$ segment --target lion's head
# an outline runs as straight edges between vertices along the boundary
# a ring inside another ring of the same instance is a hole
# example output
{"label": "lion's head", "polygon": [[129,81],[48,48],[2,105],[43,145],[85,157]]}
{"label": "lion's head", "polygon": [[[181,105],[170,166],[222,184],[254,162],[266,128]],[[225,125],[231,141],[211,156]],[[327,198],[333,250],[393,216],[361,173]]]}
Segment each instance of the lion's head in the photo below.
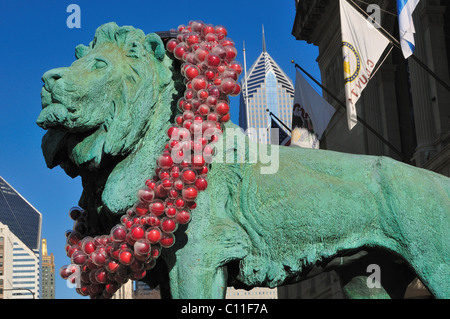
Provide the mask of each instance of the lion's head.
{"label": "lion's head", "polygon": [[[120,165],[130,167],[137,161],[134,155],[137,149],[149,146],[154,138],[169,125],[177,95],[176,84],[172,59],[166,55],[164,44],[156,33],[145,35],[143,31],[129,26],[118,27],[114,22],[100,26],[96,31],[94,39],[89,46],[80,45],[76,47],[76,60],[70,67],[56,68],[45,73],[42,78],[44,83],[41,94],[43,108],[37,120],[37,124],[48,131],[43,139],[42,146],[47,165],[52,168],[60,164],[71,177],[85,174],[83,188],[89,188],[89,176],[98,180],[103,180],[103,185],[94,185],[103,189],[108,189],[107,180],[120,180],[125,187],[131,187],[123,179],[123,168],[114,175],[115,168]],[[104,203],[111,209],[123,212],[124,204]],[[153,141],[154,148],[165,141]],[[115,197],[103,191],[103,201],[107,196]],[[102,169],[106,170],[102,177],[98,175]],[[132,202],[135,198],[129,198],[127,202]],[[153,169],[154,165],[149,165],[149,170]],[[133,158],[126,159],[131,153]],[[137,189],[132,189],[134,196]],[[153,164],[150,157],[148,163]]]}
{"label": "lion's head", "polygon": [[[38,125],[45,129],[53,129],[83,136],[83,141],[79,142],[74,150],[82,149],[92,158],[80,158],[75,154],[69,154],[74,164],[80,165],[92,160],[99,164],[103,154],[116,155],[128,153],[136,144],[142,132],[147,130],[151,122],[147,121],[155,111],[158,101],[166,96],[170,98],[173,93],[173,85],[171,68],[172,60],[165,55],[164,45],[159,36],[153,33],[146,36],[141,30],[126,26],[120,28],[114,23],[108,23],[97,29],[94,39],[89,46],[79,45],[76,49],[77,60],[69,67],[58,68],[50,70],[43,75],[44,85],[41,92],[43,109],[37,121]],[[166,114],[170,114],[170,110],[166,109]],[[86,146],[91,152],[86,152]]]}

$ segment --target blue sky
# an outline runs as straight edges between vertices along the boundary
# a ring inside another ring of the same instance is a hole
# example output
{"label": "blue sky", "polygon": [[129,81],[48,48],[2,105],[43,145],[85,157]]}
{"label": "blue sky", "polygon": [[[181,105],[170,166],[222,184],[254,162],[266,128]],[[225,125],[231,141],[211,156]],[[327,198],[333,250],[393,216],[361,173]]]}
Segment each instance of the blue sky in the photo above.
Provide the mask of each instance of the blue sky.
{"label": "blue sky", "polygon": [[[22,0],[1,0],[0,8],[0,175],[28,200],[43,215],[42,236],[47,239],[49,252],[55,255],[57,272],[61,266],[70,262],[64,251],[64,231],[73,227],[68,214],[68,209],[77,204],[82,191],[80,178],[70,179],[59,166],[51,170],[47,168],[41,150],[41,140],[45,132],[35,123],[41,109],[40,92],[42,85],[41,77],[44,72],[55,67],[69,66],[74,60],[74,47],[81,43],[87,45],[92,40],[96,28],[105,23],[113,21],[120,25],[131,25],[141,29],[146,33],[168,30],[193,20],[199,20],[216,25],[223,25],[228,29],[229,37],[235,41],[238,52],[238,61],[244,63],[242,49],[245,40],[247,69],[251,66],[262,51],[262,25],[264,25],[267,51],[291,79],[295,81],[295,69],[290,60],[294,60],[316,77],[320,78],[317,62],[318,51],[316,47],[295,39],[291,34],[295,15],[295,0],[275,1],[271,0],[249,1],[230,0],[225,2],[176,0],[168,1],[132,1],[98,0],[94,1],[74,0],[69,1],[55,0],[26,1]],[[69,4],[78,4],[81,9],[81,29],[67,28],[66,21],[69,15],[66,11]],[[66,282],[56,274],[56,298],[81,298],[74,290],[66,287]],[[232,122],[238,123],[238,98],[233,98],[231,105]]]}

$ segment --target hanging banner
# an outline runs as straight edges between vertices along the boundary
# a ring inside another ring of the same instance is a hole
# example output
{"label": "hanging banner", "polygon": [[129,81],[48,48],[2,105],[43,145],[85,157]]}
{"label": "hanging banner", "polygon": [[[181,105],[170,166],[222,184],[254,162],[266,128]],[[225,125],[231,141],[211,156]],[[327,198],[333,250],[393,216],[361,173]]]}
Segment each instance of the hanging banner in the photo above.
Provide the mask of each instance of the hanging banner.
{"label": "hanging banner", "polygon": [[389,40],[382,34],[370,23],[352,6],[345,0],[340,0],[340,8],[342,41],[343,64],[348,126],[350,131],[357,123],[357,119],[356,104],[369,81],[381,56],[389,44]]}
{"label": "hanging banner", "polygon": [[320,141],[315,133],[305,128],[297,127],[296,127],[292,130],[291,137],[291,146],[297,146],[305,148],[319,149],[320,145]]}
{"label": "hanging banner", "polygon": [[316,134],[318,139],[321,139],[323,133],[327,127],[332,117],[335,112],[335,108],[322,98],[297,70],[296,73],[296,78],[294,100],[294,109],[292,129],[296,127],[302,128],[306,128],[307,130]]}

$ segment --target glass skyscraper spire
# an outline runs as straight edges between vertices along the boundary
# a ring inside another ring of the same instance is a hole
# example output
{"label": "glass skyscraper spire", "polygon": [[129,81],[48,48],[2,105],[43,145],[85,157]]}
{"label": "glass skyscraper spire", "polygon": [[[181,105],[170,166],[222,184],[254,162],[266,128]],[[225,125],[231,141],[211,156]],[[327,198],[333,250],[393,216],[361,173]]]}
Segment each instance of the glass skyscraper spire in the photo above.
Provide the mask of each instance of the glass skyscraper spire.
{"label": "glass skyscraper spire", "polygon": [[[271,120],[269,112],[271,112],[282,121],[285,125],[290,126],[292,119],[292,111],[294,96],[294,86],[292,82],[266,50],[265,37],[263,28],[262,37],[262,52],[241,81],[241,87],[242,87],[240,99],[239,124],[241,128],[248,131],[250,139],[262,143],[270,143],[270,134]],[[248,129],[254,129],[258,134]]]}
{"label": "glass skyscraper spire", "polygon": [[0,222],[8,226],[11,231],[31,250],[39,250],[41,242],[41,232],[42,216],[40,212],[38,211],[9,184],[0,176]]}

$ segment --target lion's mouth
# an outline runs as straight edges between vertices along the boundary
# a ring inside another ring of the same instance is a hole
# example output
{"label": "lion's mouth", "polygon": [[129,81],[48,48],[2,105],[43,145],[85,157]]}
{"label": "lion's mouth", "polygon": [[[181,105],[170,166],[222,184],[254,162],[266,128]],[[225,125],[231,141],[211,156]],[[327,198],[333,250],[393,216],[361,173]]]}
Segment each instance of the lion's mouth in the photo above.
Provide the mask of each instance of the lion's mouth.
{"label": "lion's mouth", "polygon": [[43,137],[41,145],[47,167],[53,168],[70,159],[69,155],[73,146],[96,132],[99,128],[95,128],[85,132],[79,133],[72,133],[65,130],[61,130],[53,128],[50,128]]}
{"label": "lion's mouth", "polygon": [[67,157],[67,151],[64,146],[66,141],[69,134],[68,132],[65,132],[54,129],[49,129],[42,139],[42,143],[41,145],[47,167],[51,168],[55,167],[64,161]]}
{"label": "lion's mouth", "polygon": [[64,100],[60,97],[54,92],[48,90],[45,85],[44,85],[41,90],[41,99],[42,109],[44,109],[51,104],[64,104],[63,101]]}
{"label": "lion's mouth", "polygon": [[68,160],[70,151],[67,145],[76,143],[91,135],[97,131],[98,127],[86,129],[75,128],[75,121],[77,118],[76,109],[70,107],[65,103],[63,98],[59,97],[55,92],[50,92],[44,85],[41,91],[41,98],[42,110],[36,121],[39,126],[47,131],[42,140],[42,148],[46,163],[49,168],[55,167]]}
{"label": "lion's mouth", "polygon": [[41,93],[41,98],[42,110],[38,117],[37,121],[36,121],[39,126],[47,130],[51,128],[62,129],[71,129],[71,123],[77,119],[76,108],[71,107],[66,103],[64,103],[64,99],[54,92],[48,91],[44,84]]}
{"label": "lion's mouth", "polygon": [[53,103],[46,106],[41,112],[36,122],[42,128],[47,130],[51,128],[65,127],[67,122],[68,112],[67,108],[63,104],[57,103]]}
{"label": "lion's mouth", "polygon": [[52,101],[51,92],[46,89],[44,84],[41,90],[41,99],[42,109],[46,108],[47,106],[51,104]]}
{"label": "lion's mouth", "polygon": [[[44,85],[41,91],[41,99],[42,109],[36,121],[39,126],[47,131],[42,140],[42,149],[46,163],[49,168],[53,168],[59,165],[65,170],[67,174],[73,177],[78,175],[78,166],[92,161],[93,158],[79,156],[79,148],[87,149],[91,148],[101,152],[102,150],[96,143],[98,135],[102,135],[106,128],[103,122],[96,121],[92,114],[85,111],[82,106],[82,99],[65,92],[63,96],[61,90],[56,90],[54,85],[50,90]],[[77,101],[76,106],[70,101]],[[92,154],[96,153],[92,150]]]}

